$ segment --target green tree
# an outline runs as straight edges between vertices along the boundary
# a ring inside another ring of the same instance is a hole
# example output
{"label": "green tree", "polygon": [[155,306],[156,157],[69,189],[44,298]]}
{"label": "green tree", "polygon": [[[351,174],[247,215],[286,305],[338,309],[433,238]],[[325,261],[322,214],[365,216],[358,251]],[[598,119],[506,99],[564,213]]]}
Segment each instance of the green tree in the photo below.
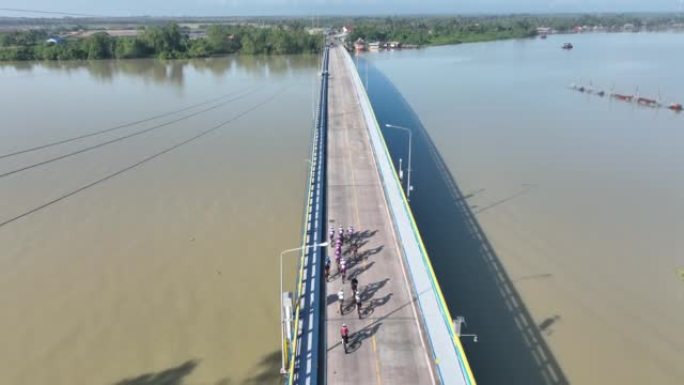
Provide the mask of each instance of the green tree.
{"label": "green tree", "polygon": [[116,58],[119,59],[138,58],[150,56],[150,49],[141,39],[137,38],[130,38],[126,37],[124,38],[118,38],[116,41],[114,52]]}
{"label": "green tree", "polygon": [[92,60],[112,58],[113,56],[113,41],[107,33],[103,32],[98,32],[87,38],[84,43],[87,54],[87,59]]}

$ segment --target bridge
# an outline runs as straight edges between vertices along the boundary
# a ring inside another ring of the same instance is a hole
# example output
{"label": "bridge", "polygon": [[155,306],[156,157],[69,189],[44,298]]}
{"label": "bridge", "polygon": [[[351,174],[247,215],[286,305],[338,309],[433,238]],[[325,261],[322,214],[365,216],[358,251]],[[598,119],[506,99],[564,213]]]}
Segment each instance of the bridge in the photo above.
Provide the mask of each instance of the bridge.
{"label": "bridge", "polygon": [[[296,291],[292,297],[285,296],[283,303],[283,382],[291,385],[344,384],[416,384],[475,385],[474,379],[452,318],[443,297],[369,100],[350,55],[341,45],[325,49],[322,62],[319,99],[312,141],[311,168],[308,186],[308,202]],[[334,249],[326,242],[328,226],[355,227],[354,241],[359,245],[358,258],[352,257],[348,242],[343,249],[349,265],[347,278],[357,277],[363,305],[358,312],[354,305],[349,280],[344,283],[333,261],[330,280],[326,281],[322,272],[326,255],[334,256]],[[349,327],[350,339],[347,349],[342,346],[339,331],[343,323]],[[336,293],[344,290],[345,298],[341,306]]]}

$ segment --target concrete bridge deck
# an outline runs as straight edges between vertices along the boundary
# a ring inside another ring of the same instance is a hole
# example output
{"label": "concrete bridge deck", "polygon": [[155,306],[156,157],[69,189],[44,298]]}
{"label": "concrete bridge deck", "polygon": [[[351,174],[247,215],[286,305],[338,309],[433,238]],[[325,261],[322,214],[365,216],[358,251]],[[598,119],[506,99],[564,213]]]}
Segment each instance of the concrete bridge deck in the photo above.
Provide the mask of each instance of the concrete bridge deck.
{"label": "concrete bridge deck", "polygon": [[[334,261],[334,248],[329,249],[328,254],[333,262],[331,270],[332,278],[327,284],[326,318],[327,348],[326,376],[328,384],[435,384],[436,380],[431,359],[424,340],[410,284],[402,262],[401,251],[397,241],[374,158],[367,126],[353,85],[352,70],[345,60],[342,48],[335,48],[330,51],[328,101],[328,142],[327,157],[328,167],[327,194],[328,200],[327,215],[329,226],[343,226],[345,231],[350,224],[360,232],[359,241],[363,243],[358,254],[364,257],[357,263],[351,262],[351,255],[346,255],[349,261],[348,277],[357,277],[363,304],[360,319],[353,305],[351,288],[348,280],[343,286]],[[345,354],[341,344],[339,330],[342,324],[346,322],[351,332],[349,354]],[[346,312],[341,316],[336,294],[340,288],[344,288]],[[342,250],[349,250],[346,243]]]}
{"label": "concrete bridge deck", "polygon": [[[358,278],[363,305],[360,319],[353,305],[351,288],[348,281],[343,286],[334,261],[334,249],[330,248],[332,279],[326,284],[325,335],[325,384],[474,384],[474,380],[432,270],[395,172],[363,86],[348,54],[340,46],[330,50],[328,73],[327,216],[329,226],[353,226],[360,234],[358,238],[362,245],[358,253],[364,257],[358,262],[351,261],[348,276]],[[341,344],[339,330],[343,322],[349,326],[351,335],[349,353],[345,353]],[[340,314],[336,293],[341,289],[345,292],[344,314]]]}

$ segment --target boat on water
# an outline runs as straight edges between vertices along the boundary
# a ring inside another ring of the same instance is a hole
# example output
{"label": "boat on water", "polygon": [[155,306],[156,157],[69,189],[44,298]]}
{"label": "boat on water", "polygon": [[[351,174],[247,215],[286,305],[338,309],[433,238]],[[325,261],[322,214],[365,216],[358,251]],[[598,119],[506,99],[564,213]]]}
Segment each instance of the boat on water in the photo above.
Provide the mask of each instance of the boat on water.
{"label": "boat on water", "polygon": [[611,96],[612,97],[619,100],[631,102],[634,98],[634,96],[633,95],[629,95],[614,93],[612,93]]}
{"label": "boat on water", "polygon": [[671,103],[667,108],[673,111],[680,112],[684,109],[683,108],[682,104],[678,103]]}
{"label": "boat on water", "polygon": [[684,111],[684,106],[680,103],[675,103],[675,102],[668,104],[663,103],[661,98],[655,99],[640,96],[638,89],[635,95],[623,94],[612,92],[608,94],[603,90],[599,88],[598,89],[594,88],[591,84],[587,86],[575,83],[571,83],[569,88],[583,93],[596,95],[600,97],[603,97],[607,95],[611,98],[629,103],[634,103],[642,106],[654,108],[665,108],[678,113]]}
{"label": "boat on water", "polygon": [[644,106],[653,107],[657,107],[660,105],[659,104],[656,100],[643,97],[639,97],[638,99],[637,97],[637,103]]}
{"label": "boat on water", "polygon": [[606,95],[605,91],[601,89],[596,89],[591,85],[588,86],[580,85],[573,83],[571,85],[570,83],[570,88],[578,91],[583,93],[592,94],[602,97]]}
{"label": "boat on water", "polygon": [[564,43],[561,48],[567,50],[573,49],[575,47],[570,43]]}

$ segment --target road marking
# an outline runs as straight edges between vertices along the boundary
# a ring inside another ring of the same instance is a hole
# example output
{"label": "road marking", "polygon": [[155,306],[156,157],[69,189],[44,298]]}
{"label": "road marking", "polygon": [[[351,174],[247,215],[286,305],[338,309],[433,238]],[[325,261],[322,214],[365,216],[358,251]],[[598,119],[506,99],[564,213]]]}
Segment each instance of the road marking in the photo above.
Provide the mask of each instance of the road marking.
{"label": "road marking", "polygon": [[371,339],[372,345],[372,349],[374,353],[376,359],[375,360],[376,380],[378,384],[382,384],[382,378],[380,373],[381,373],[379,365],[379,357],[377,352],[376,341],[374,334]]}

